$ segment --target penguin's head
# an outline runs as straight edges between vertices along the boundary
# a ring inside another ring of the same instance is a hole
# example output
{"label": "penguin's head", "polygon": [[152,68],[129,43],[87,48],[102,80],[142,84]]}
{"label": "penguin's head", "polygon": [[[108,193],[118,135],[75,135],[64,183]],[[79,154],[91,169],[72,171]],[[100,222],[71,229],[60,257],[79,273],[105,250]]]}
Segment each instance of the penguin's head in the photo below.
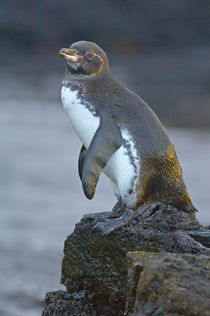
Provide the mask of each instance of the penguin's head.
{"label": "penguin's head", "polygon": [[59,54],[64,55],[67,61],[69,70],[72,74],[77,75],[84,75],[89,76],[111,71],[109,69],[108,59],[104,51],[96,44],[92,42],[84,41],[79,41],[74,43],[68,48],[62,48],[59,52]]}

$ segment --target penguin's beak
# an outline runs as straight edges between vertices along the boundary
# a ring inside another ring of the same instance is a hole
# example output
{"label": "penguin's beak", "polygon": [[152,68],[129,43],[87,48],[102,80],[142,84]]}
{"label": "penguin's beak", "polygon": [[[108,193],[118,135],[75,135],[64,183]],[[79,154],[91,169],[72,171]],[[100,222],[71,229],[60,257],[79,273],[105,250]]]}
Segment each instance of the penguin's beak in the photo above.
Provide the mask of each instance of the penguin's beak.
{"label": "penguin's beak", "polygon": [[64,58],[71,62],[78,62],[80,58],[80,55],[79,57],[74,49],[65,48],[61,48],[59,51],[60,56],[61,55],[63,55],[66,57]]}

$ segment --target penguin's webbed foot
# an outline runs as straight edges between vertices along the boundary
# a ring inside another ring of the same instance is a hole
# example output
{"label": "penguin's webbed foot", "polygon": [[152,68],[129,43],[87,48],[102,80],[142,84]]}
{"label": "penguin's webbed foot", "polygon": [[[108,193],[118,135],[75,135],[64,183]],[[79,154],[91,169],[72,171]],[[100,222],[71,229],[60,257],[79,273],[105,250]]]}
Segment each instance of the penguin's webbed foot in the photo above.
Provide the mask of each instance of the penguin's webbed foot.
{"label": "penguin's webbed foot", "polygon": [[83,218],[87,218],[96,220],[100,220],[102,221],[109,218],[110,212],[101,212],[97,213],[90,213],[83,216]]}
{"label": "penguin's webbed foot", "polygon": [[123,203],[121,198],[120,198],[113,208],[111,212],[110,211],[108,212],[92,213],[84,215],[83,217],[86,218],[94,219],[98,220],[103,221],[110,219],[113,219],[120,218],[125,211],[126,210],[126,206],[125,203]]}
{"label": "penguin's webbed foot", "polygon": [[135,213],[136,212],[129,209],[126,209],[123,215],[119,218],[110,219],[106,219],[103,221],[96,224],[93,229],[96,230],[100,231],[102,234],[103,235],[107,235],[111,233],[113,231],[117,229],[125,226],[129,224],[134,217]]}
{"label": "penguin's webbed foot", "polygon": [[157,212],[158,211],[161,204],[160,202],[155,202],[153,203],[147,207],[143,209],[143,210],[142,212],[142,208],[137,209],[137,215],[138,217],[138,213],[142,215],[144,216],[142,217],[150,217],[156,213],[154,212]]}

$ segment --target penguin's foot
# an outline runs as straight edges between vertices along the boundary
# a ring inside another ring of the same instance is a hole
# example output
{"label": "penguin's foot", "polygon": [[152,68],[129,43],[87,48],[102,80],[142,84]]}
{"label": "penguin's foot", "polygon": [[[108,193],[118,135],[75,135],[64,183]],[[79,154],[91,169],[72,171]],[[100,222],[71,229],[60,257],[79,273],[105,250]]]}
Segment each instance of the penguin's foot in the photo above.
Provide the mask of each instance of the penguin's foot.
{"label": "penguin's foot", "polygon": [[87,219],[102,220],[108,219],[111,212],[101,212],[97,213],[90,213],[83,216],[83,218]]}
{"label": "penguin's foot", "polygon": [[151,217],[155,212],[159,210],[159,206],[162,204],[159,202],[155,202],[153,203],[147,207],[145,208],[143,208],[143,212],[142,213],[142,208],[139,208],[139,211],[137,208],[137,215],[138,217],[138,212],[142,214],[145,218],[145,216],[147,217]]}
{"label": "penguin's foot", "polygon": [[113,219],[121,217],[124,212],[125,212],[126,208],[125,202],[124,204],[120,198],[113,208],[111,212],[107,212],[93,213],[84,215],[83,218],[88,218],[97,220],[101,220],[102,221],[108,219]]}
{"label": "penguin's foot", "polygon": [[103,221],[96,224],[93,229],[96,230],[100,231],[103,235],[107,235],[111,233],[113,231],[117,229],[125,226],[129,224],[134,217],[136,212],[129,209],[126,209],[124,213],[120,218],[110,219],[106,219]]}

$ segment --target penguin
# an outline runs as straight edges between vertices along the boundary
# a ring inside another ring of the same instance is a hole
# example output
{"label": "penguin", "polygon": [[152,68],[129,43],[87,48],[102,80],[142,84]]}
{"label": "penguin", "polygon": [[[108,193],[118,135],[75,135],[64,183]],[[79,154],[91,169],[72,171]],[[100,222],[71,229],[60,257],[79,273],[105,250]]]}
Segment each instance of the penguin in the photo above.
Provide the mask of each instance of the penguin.
{"label": "penguin", "polygon": [[70,118],[73,128],[83,144],[79,156],[78,169],[84,193],[88,199],[92,199],[95,193],[97,183],[102,172],[110,179],[117,202],[109,216],[102,219],[97,227],[105,234],[129,223],[135,211],[144,209],[156,202],[168,204],[187,213],[193,214],[196,210],[192,203],[183,179],[182,170],[173,145],[165,129],[155,114],[145,101],[114,78],[110,71],[107,55],[97,44],[87,41],[78,41],[67,48],[63,48],[58,52],[67,60],[67,65],[62,82],[61,93],[62,103]]}

